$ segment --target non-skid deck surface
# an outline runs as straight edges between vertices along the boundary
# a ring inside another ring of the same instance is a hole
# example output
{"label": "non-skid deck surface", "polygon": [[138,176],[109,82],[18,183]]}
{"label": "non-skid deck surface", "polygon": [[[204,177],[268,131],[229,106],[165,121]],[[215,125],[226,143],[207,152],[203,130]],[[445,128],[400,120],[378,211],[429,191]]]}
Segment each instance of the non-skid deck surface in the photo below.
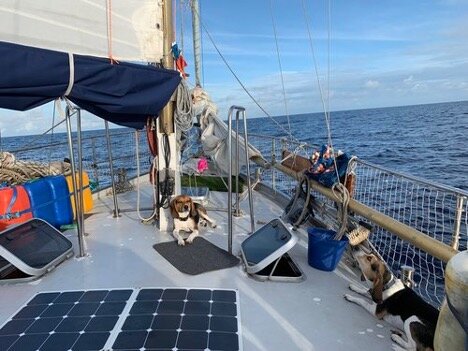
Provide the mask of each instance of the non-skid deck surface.
{"label": "non-skid deck surface", "polygon": [[40,293],[34,297],[3,325],[0,331],[0,350],[18,351],[41,350],[45,351],[78,350],[195,350],[241,350],[239,310],[237,292],[232,290],[149,288],[147,289],[128,289],[77,291]]}
{"label": "non-skid deck surface", "polygon": [[160,254],[176,268],[180,271],[187,274],[194,275],[216,270],[233,267],[239,263],[239,259],[231,254],[213,244],[201,237],[197,237],[191,244],[186,243],[186,246],[179,246],[176,241],[160,243],[153,246],[156,251]]}

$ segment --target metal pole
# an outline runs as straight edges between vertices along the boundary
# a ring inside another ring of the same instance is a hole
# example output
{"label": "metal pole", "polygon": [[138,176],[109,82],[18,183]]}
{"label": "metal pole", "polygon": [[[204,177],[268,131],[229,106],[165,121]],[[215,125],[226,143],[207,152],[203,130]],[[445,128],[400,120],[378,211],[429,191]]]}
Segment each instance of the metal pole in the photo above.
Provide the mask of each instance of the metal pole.
{"label": "metal pole", "polygon": [[77,219],[79,213],[79,219],[81,223],[81,229],[84,235],[86,235],[84,221],[84,210],[83,187],[83,173],[82,150],[81,127],[81,109],[77,107],[77,137],[78,159],[78,167],[79,171],[78,172],[79,176],[78,180],[79,184],[78,192],[79,200],[79,211],[77,211]]}
{"label": "metal pole", "polygon": [[200,23],[200,17],[199,0],[191,0],[192,12],[192,25],[193,41],[194,55],[195,77],[195,84],[201,86],[200,71],[201,73],[201,46]]}
{"label": "metal pole", "polygon": [[461,219],[463,211],[463,206],[465,198],[462,196],[458,195],[457,198],[456,216],[455,221],[454,232],[453,232],[451,245],[454,249],[458,250],[459,246],[460,232],[461,223]]}
{"label": "metal pole", "polygon": [[113,197],[114,205],[113,216],[114,218],[119,217],[120,217],[120,213],[118,205],[115,183],[115,181],[113,164],[112,151],[111,146],[109,129],[107,120],[105,120],[105,125],[106,135],[108,154],[109,164],[111,179]]}
{"label": "metal pole", "polygon": [[78,257],[83,257],[86,255],[84,245],[84,235],[78,215],[79,204],[77,186],[75,163],[72,137],[71,116],[72,114],[69,107],[67,105],[66,112],[66,117],[67,133],[69,149],[69,155],[71,167],[71,172],[73,187],[74,198],[76,218],[77,229],[78,235],[79,253]]}
{"label": "metal pole", "polygon": [[[271,163],[272,165],[276,163],[276,145],[274,137],[272,140],[272,148]],[[276,192],[276,172],[274,168],[271,169],[272,173],[272,187],[275,192]]]}
{"label": "metal pole", "polygon": [[252,234],[255,230],[254,216],[253,207],[253,203],[252,192],[250,176],[249,155],[249,148],[247,130],[247,125],[245,113],[245,109],[242,109],[242,113],[244,122],[244,130],[245,152],[246,159],[247,175],[247,184],[248,188],[249,206],[250,210],[251,228],[251,232]]}
{"label": "metal pole", "polygon": [[232,254],[232,242],[233,238],[232,217],[232,114],[235,107],[233,106],[229,109],[228,120],[228,155],[229,159],[228,166],[228,207],[227,205],[228,213],[228,252]]}
{"label": "metal pole", "polygon": [[98,190],[99,188],[99,180],[98,167],[96,153],[95,139],[94,136],[91,140],[92,144],[92,151],[94,176],[96,181],[97,186],[98,184]]}
{"label": "metal pole", "polygon": [[[164,29],[163,52],[163,65],[165,69],[174,70],[174,62],[172,54],[171,46],[173,41],[173,33],[172,0],[165,0],[163,3],[163,25]],[[173,100],[171,99],[168,103],[163,109],[159,119],[160,127],[160,131],[168,135],[174,133],[173,108]]]}
{"label": "metal pole", "polygon": [[241,216],[240,208],[240,204],[239,183],[239,177],[240,169],[239,160],[240,162],[239,153],[239,117],[240,111],[236,111],[236,152],[235,156],[236,168],[235,184],[236,188],[236,208],[234,214],[237,218]]}

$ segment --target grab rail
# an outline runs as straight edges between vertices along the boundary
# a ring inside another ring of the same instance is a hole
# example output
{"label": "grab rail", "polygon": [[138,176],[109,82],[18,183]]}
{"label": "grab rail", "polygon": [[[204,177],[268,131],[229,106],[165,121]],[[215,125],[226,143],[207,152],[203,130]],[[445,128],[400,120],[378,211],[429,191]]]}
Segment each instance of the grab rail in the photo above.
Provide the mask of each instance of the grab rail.
{"label": "grab rail", "polygon": [[[239,162],[240,158],[239,151],[239,118],[242,113],[244,128],[244,143],[247,173],[247,181],[251,227],[252,234],[255,230],[252,191],[250,177],[249,154],[249,148],[247,132],[247,125],[245,113],[245,108],[240,106],[231,106],[228,115],[228,153],[229,157],[228,168],[228,240],[228,250],[232,255],[232,241],[233,237],[232,228],[232,166],[233,161],[232,152],[232,115],[235,110],[236,112],[236,168],[236,180],[237,188],[239,183],[238,180],[240,169]],[[240,201],[239,197],[239,193],[237,190],[237,205],[237,209]]]}

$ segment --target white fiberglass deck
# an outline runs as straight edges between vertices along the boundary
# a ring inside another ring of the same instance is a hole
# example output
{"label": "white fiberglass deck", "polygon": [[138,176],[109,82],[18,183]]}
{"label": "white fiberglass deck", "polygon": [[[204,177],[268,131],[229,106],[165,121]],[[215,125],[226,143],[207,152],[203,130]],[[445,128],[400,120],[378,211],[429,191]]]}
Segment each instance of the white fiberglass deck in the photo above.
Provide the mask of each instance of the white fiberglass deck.
{"label": "white fiberglass deck", "polygon": [[[343,294],[348,293],[348,284],[358,278],[342,264],[333,272],[322,272],[307,265],[307,242],[304,233],[300,234],[300,241],[290,254],[306,275],[306,280],[300,283],[258,282],[248,277],[241,266],[194,276],[187,275],[178,271],[155,251],[152,246],[156,243],[173,239],[169,233],[160,233],[155,226],[140,223],[136,212],[126,210],[136,208],[136,191],[119,195],[120,208],[124,211],[118,220],[111,216],[112,197],[104,197],[95,201],[95,214],[86,220],[86,231],[87,257],[70,259],[42,278],[33,282],[0,287],[0,326],[37,292],[119,288],[168,287],[236,289],[239,295],[241,327],[243,350],[249,351],[340,350],[391,350],[390,328],[385,322],[376,320],[360,307],[344,300]],[[218,228],[201,231],[202,235],[208,240],[223,248],[227,248],[227,212],[209,212],[218,222]],[[282,209],[258,193],[254,192],[255,221],[266,222],[280,215]],[[234,252],[238,254],[240,245],[250,227],[249,216],[234,219]],[[210,197],[210,206],[225,207],[227,194],[211,192]],[[150,207],[150,186],[142,190],[142,207]],[[75,254],[78,253],[75,231],[64,233],[75,243]],[[249,207],[247,202],[243,208],[246,213]]]}

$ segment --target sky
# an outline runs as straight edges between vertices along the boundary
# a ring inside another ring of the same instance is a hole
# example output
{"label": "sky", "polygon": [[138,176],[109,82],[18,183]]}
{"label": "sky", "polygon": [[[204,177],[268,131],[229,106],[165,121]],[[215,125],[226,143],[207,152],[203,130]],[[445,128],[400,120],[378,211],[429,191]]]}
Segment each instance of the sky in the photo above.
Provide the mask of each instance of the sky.
{"label": "sky", "polygon": [[[324,111],[324,106],[332,111],[468,100],[468,0],[426,1],[415,0],[410,1],[340,0],[335,1],[287,0],[200,0],[202,23],[229,64],[242,83],[263,108],[272,116]],[[245,106],[249,117],[264,117],[265,113],[255,105],[230,72],[216,51],[205,30],[202,30],[202,47],[203,65],[202,84],[218,107],[221,117],[226,118],[229,107],[234,104]],[[19,112],[0,110],[0,127],[3,136],[37,134],[50,128],[52,121],[52,104],[26,112]],[[188,63],[189,85],[194,85],[191,21],[188,0],[175,6],[177,40]],[[103,127],[102,120],[84,113],[83,129],[99,129]],[[312,57],[311,43],[314,49],[316,61]],[[308,27],[313,40],[309,40]]]}

